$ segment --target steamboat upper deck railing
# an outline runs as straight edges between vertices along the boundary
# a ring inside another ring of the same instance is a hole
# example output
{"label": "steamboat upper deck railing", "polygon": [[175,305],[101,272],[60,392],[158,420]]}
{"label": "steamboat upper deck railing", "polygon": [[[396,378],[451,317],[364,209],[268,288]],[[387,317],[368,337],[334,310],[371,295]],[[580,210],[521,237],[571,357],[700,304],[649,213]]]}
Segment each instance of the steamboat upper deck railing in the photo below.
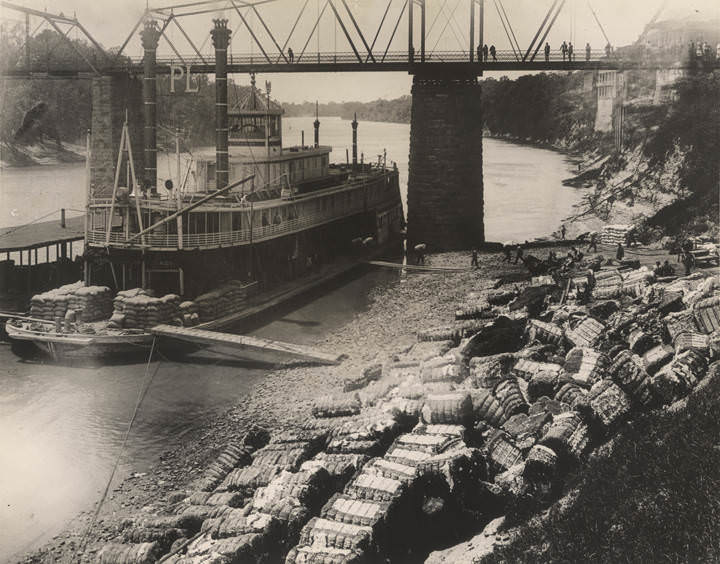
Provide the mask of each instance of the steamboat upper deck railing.
{"label": "steamboat upper deck railing", "polygon": [[[397,198],[397,172],[384,170],[372,175],[363,175],[344,185],[315,191],[288,199],[275,199],[256,202],[212,201],[184,214],[182,238],[177,233],[176,223],[172,220],[140,238],[133,237],[139,233],[134,198],[122,206],[115,205],[115,214],[119,221],[107,238],[107,226],[111,199],[97,199],[91,202],[87,242],[89,246],[166,251],[212,249],[224,247],[248,245],[292,234],[390,204]],[[176,211],[177,207],[173,200],[151,200],[141,199],[139,203],[145,228]]]}

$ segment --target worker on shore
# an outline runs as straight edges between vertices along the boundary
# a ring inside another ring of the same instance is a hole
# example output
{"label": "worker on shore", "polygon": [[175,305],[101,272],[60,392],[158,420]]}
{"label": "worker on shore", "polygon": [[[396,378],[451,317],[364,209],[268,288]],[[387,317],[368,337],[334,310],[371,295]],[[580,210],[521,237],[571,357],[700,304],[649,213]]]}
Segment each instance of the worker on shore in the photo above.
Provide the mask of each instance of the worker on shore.
{"label": "worker on shore", "polygon": [[488,54],[489,52],[487,44],[484,44],[482,49],[483,57],[483,61],[486,62],[488,61]]}
{"label": "worker on shore", "polygon": [[494,44],[490,46],[489,51],[489,52],[492,57],[493,62],[496,62],[497,60],[496,53],[496,49],[494,45]]}
{"label": "worker on shore", "polygon": [[586,61],[590,61],[591,57],[591,47],[589,43],[590,42],[587,42],[585,48],[586,57]]}
{"label": "worker on shore", "polygon": [[662,275],[665,276],[672,276],[676,273],[675,272],[674,268],[670,265],[669,261],[666,259],[663,264],[662,269]]}
{"label": "worker on shore", "polygon": [[684,251],[683,256],[682,262],[685,267],[685,275],[687,276],[691,274],[691,269],[694,263],[694,257],[690,252]]}
{"label": "worker on shore", "polygon": [[548,62],[549,62],[550,54],[550,46],[548,42],[546,42],[544,49],[545,61]]}
{"label": "worker on shore", "polygon": [[597,253],[597,234],[593,232],[590,237],[590,242],[587,251],[585,251],[589,253],[592,250]]}
{"label": "worker on shore", "polygon": [[518,244],[516,250],[516,255],[515,259],[514,264],[517,264],[519,260],[521,260],[523,256],[523,246],[520,244]]}
{"label": "worker on shore", "polygon": [[567,230],[565,224],[562,224],[560,230],[561,234],[561,238],[564,240],[566,237],[566,232]]}
{"label": "worker on shore", "polygon": [[505,244],[503,247],[504,254],[504,258],[502,262],[511,262],[512,255],[511,247],[509,244]]}
{"label": "worker on shore", "polygon": [[478,252],[477,248],[472,249],[471,262],[471,267],[473,267],[476,269],[480,268],[479,267],[478,256]]}
{"label": "worker on shore", "polygon": [[623,243],[618,243],[616,251],[616,258],[618,262],[622,261],[624,257],[624,248],[622,244]]}

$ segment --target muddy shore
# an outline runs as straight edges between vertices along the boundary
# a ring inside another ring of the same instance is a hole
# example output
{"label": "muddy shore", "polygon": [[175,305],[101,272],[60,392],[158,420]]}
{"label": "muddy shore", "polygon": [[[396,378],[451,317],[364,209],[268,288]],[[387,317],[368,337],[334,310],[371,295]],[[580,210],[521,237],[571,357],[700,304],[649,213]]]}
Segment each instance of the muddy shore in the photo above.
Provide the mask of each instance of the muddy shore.
{"label": "muddy shore", "polygon": [[[363,367],[374,361],[414,344],[417,331],[444,323],[451,318],[456,302],[469,291],[487,289],[500,277],[520,280],[528,275],[523,265],[503,265],[501,253],[480,255],[480,269],[458,272],[410,273],[393,286],[374,290],[368,310],[358,315],[338,332],[315,344],[318,348],[343,352],[348,357],[340,366],[292,366],[274,371],[231,409],[221,416],[199,423],[197,432],[186,440],[182,446],[163,455],[155,468],[143,475],[134,474],[113,487],[99,514],[98,519],[87,541],[87,549],[82,557],[78,551],[92,516],[91,512],[82,513],[48,545],[24,558],[22,562],[92,562],[101,545],[115,537],[118,525],[124,518],[151,507],[155,511],[165,506],[169,492],[181,490],[200,475],[204,469],[232,439],[237,439],[252,424],[262,425],[273,432],[309,417],[313,400],[320,395],[342,390],[345,379],[359,375]],[[433,266],[470,266],[469,253],[447,253],[430,257],[427,262]]]}
{"label": "muddy shore", "polygon": [[[358,376],[368,364],[382,361],[392,354],[410,347],[417,339],[417,332],[446,323],[453,315],[456,304],[470,291],[488,291],[501,278],[508,284],[530,278],[522,265],[503,263],[502,252],[480,255],[480,269],[455,272],[409,273],[393,285],[374,289],[368,309],[335,333],[314,345],[322,349],[346,353],[347,359],[339,366],[290,366],[272,372],[224,415],[198,423],[198,430],[179,447],[162,455],[157,465],[145,474],[134,474],[113,487],[100,512],[90,535],[83,539],[92,517],[90,512],[81,514],[47,546],[25,557],[23,562],[91,562],[103,544],[114,539],[123,520],[140,512],[157,513],[170,504],[168,497],[171,492],[185,489],[232,440],[241,437],[251,424],[261,425],[272,432],[297,424],[310,416],[313,402],[318,396],[342,391],[345,380]],[[431,256],[428,263],[433,266],[469,266],[470,258],[467,253],[447,253]],[[645,249],[638,257],[645,265],[665,256],[665,251]],[[606,256],[611,256],[612,248],[599,249]],[[85,542],[87,547],[83,555],[79,554],[78,549]],[[537,250],[534,254],[545,257],[547,251]],[[559,247],[555,251],[562,252],[567,248]]]}

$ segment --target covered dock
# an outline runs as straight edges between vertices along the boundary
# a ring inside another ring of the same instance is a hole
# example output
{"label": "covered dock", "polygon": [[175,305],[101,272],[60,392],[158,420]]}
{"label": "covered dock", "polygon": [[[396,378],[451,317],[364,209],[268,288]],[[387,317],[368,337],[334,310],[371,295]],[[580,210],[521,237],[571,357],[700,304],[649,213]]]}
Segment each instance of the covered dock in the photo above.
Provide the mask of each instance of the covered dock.
{"label": "covered dock", "polygon": [[85,216],[66,218],[62,209],[57,220],[37,222],[16,226],[0,228],[0,294],[22,295],[44,290],[57,285],[77,280],[82,276],[82,272],[73,261],[74,255],[84,253]]}

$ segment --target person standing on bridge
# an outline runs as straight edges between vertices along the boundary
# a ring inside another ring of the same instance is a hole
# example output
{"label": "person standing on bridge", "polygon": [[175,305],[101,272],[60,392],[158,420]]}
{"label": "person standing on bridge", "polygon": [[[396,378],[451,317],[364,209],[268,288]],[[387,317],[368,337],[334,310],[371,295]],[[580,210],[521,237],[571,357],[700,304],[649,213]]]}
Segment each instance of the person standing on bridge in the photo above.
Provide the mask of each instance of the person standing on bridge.
{"label": "person standing on bridge", "polygon": [[488,61],[488,48],[487,44],[484,44],[482,48],[483,57],[483,61],[486,62]]}
{"label": "person standing on bridge", "polygon": [[568,50],[567,42],[563,41],[561,48],[563,62],[565,62]]}
{"label": "person standing on bridge", "polygon": [[288,55],[289,63],[293,63],[294,61],[294,53],[292,49],[292,48],[289,47],[288,50]]}
{"label": "person standing on bridge", "polygon": [[612,47],[610,43],[608,42],[605,47],[605,50],[606,58],[610,58],[612,51]]}
{"label": "person standing on bridge", "polygon": [[496,49],[494,45],[491,45],[489,49],[489,52],[492,57],[494,63],[495,62],[497,61],[496,54]]}
{"label": "person standing on bridge", "polygon": [[546,42],[544,49],[545,62],[549,62],[550,52],[550,46],[548,42]]}
{"label": "person standing on bridge", "polygon": [[572,42],[570,42],[568,46],[568,61],[571,62],[572,62],[573,58],[573,52],[574,50]]}
{"label": "person standing on bridge", "polygon": [[590,42],[587,42],[585,48],[586,57],[586,61],[590,61],[591,57],[591,47],[589,43]]}

